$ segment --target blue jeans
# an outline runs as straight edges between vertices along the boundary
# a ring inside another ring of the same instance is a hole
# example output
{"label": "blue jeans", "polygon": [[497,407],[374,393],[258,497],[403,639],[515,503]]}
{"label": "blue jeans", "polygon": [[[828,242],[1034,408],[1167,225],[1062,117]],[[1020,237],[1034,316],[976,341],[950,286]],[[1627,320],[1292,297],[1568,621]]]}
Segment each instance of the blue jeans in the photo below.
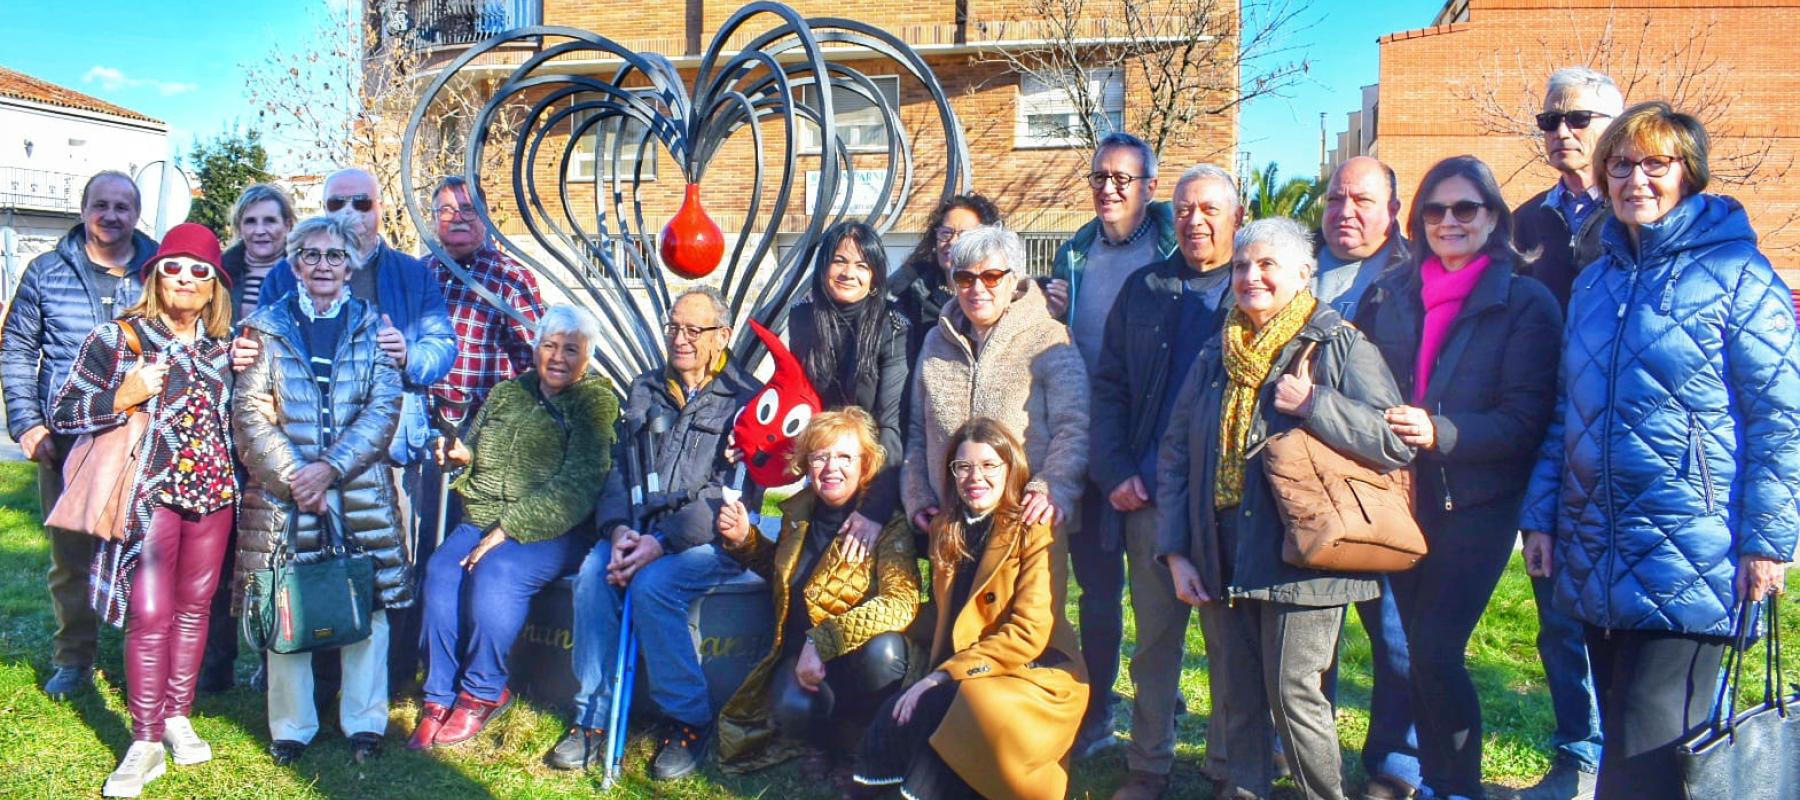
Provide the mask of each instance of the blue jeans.
{"label": "blue jeans", "polygon": [[426,700],[449,708],[459,690],[488,703],[499,699],[508,681],[507,657],[527,617],[531,600],[544,586],[573,571],[588,549],[586,539],[572,533],[542,542],[526,543],[508,540],[487,552],[473,569],[464,570],[461,563],[482,539],[484,531],[472,524],[462,524],[450,533],[428,561],[422,582],[422,632],[426,644],[427,676],[422,689]]}
{"label": "blue jeans", "polygon": [[[741,564],[710,543],[663,556],[643,567],[628,585],[633,595],[633,619],[642,660],[655,667],[638,673],[648,681],[651,698],[669,718],[694,727],[709,726],[715,714],[688,620],[690,605],[706,591],[742,572]],[[609,712],[624,593],[605,581],[612,546],[604,538],[593,547],[581,564],[575,585],[572,653],[574,673],[581,686],[575,699],[575,724],[587,728],[603,727]]]}
{"label": "blue jeans", "polygon": [[[1388,776],[1418,787],[1421,780],[1417,736],[1410,698],[1410,659],[1407,641],[1396,601],[1387,576],[1381,575],[1381,598],[1354,604],[1371,644],[1372,678],[1369,727],[1362,752],[1362,761],[1368,776]],[[1335,657],[1324,678],[1325,691],[1329,700],[1336,706],[1337,662]]]}
{"label": "blue jeans", "polygon": [[1539,627],[1537,645],[1551,699],[1556,725],[1551,741],[1557,756],[1572,763],[1584,772],[1595,773],[1599,768],[1603,739],[1599,712],[1583,623],[1553,607],[1554,584],[1552,578],[1531,578],[1536,603]]}

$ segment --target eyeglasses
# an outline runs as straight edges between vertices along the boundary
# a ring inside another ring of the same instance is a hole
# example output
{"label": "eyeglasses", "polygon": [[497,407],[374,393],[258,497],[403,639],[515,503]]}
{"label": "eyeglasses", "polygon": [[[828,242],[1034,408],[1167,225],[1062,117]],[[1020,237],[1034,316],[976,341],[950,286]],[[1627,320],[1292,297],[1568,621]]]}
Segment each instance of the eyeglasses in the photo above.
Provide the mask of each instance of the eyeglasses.
{"label": "eyeglasses", "polygon": [[704,327],[670,322],[664,325],[663,329],[667,337],[673,340],[678,340],[684,337],[689,340],[697,340],[704,334],[719,330],[726,326],[720,325],[708,326]]}
{"label": "eyeglasses", "polygon": [[1609,118],[1614,115],[1593,111],[1578,110],[1565,112],[1546,112],[1537,114],[1535,118],[1538,128],[1545,132],[1555,132],[1565,121],[1570,130],[1582,130],[1587,128],[1595,118]]}
{"label": "eyeglasses", "polygon": [[1422,217],[1427,224],[1439,224],[1444,221],[1447,212],[1451,213],[1458,222],[1467,223],[1472,222],[1479,211],[1486,208],[1486,204],[1478,201],[1464,200],[1451,204],[1427,203],[1422,206]]}
{"label": "eyeglasses", "polygon": [[978,273],[963,271],[952,272],[952,281],[959,290],[965,290],[971,288],[978,279],[986,287],[990,289],[995,288],[1013,270],[991,269]]}
{"label": "eyeglasses", "polygon": [[955,460],[950,463],[950,469],[953,476],[959,479],[966,479],[979,470],[983,477],[992,478],[998,475],[1004,470],[1006,465],[1000,462],[983,462],[979,463],[962,460]]}
{"label": "eyeglasses", "polygon": [[366,193],[349,196],[333,196],[326,199],[325,204],[326,210],[334,213],[342,210],[348,204],[358,212],[367,213],[374,207],[374,201]]}
{"label": "eyeglasses", "polygon": [[300,263],[309,266],[316,266],[322,259],[327,265],[335,267],[342,266],[349,261],[349,255],[347,251],[335,248],[329,249],[307,248],[299,251],[298,256]]}
{"label": "eyeglasses", "polygon": [[842,469],[846,469],[856,460],[854,456],[850,454],[825,452],[816,452],[808,455],[807,462],[812,469],[823,469],[829,465]]}
{"label": "eyeglasses", "polygon": [[198,281],[208,281],[214,279],[215,271],[213,266],[207,263],[198,261],[186,261],[170,258],[161,262],[158,267],[162,275],[172,278],[178,277],[185,271],[194,279]]}
{"label": "eyeglasses", "polygon": [[435,211],[436,217],[441,221],[447,222],[457,219],[471,220],[477,216],[477,209],[472,206],[463,207],[449,206],[439,206]]}
{"label": "eyeglasses", "polygon": [[939,226],[934,233],[936,241],[940,243],[947,243],[955,241],[965,230],[952,228],[945,226]]}
{"label": "eyeglasses", "polygon": [[1606,161],[1607,172],[1611,177],[1622,179],[1631,177],[1634,169],[1641,168],[1646,177],[1655,178],[1662,177],[1668,174],[1671,168],[1679,159],[1673,156],[1649,156],[1636,161],[1620,156],[1611,156]]}
{"label": "eyeglasses", "polygon": [[1137,180],[1146,179],[1150,176],[1134,175],[1123,173],[1109,173],[1096,171],[1088,174],[1088,182],[1091,188],[1097,190],[1103,189],[1108,182],[1112,183],[1119,190],[1124,190]]}

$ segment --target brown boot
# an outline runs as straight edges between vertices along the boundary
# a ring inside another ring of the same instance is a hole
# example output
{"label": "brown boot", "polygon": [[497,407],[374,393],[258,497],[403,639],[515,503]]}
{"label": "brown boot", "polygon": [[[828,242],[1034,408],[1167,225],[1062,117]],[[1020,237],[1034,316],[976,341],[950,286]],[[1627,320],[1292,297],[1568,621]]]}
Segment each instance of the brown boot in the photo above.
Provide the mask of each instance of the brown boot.
{"label": "brown boot", "polygon": [[1136,770],[1130,770],[1126,783],[1112,795],[1112,800],[1159,800],[1167,790],[1169,782],[1168,776]]}

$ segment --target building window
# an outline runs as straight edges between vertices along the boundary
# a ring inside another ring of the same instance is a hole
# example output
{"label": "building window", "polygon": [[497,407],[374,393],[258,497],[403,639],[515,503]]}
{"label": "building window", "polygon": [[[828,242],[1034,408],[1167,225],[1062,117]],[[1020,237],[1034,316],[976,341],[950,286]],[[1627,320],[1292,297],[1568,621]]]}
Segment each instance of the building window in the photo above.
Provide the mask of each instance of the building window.
{"label": "building window", "polygon": [[[570,155],[569,176],[570,180],[612,180],[617,166],[620,180],[630,180],[637,174],[640,144],[649,133],[644,123],[615,116],[605,120],[586,130]],[[643,152],[642,180],[656,180],[659,143],[653,139]],[[578,112],[570,117],[572,132],[592,116],[594,112]],[[600,96],[592,94],[577,95],[576,104],[596,101]],[[614,157],[615,142],[618,148],[616,161]],[[601,165],[596,177],[596,161]],[[625,134],[620,136],[621,126]]]}
{"label": "building window", "polygon": [[[1080,144],[1080,122],[1084,109],[1078,109],[1063,81],[1051,82],[1029,74],[1021,74],[1020,79],[1020,99],[1016,135],[1017,147],[1071,147]],[[1124,87],[1123,76],[1118,69],[1097,69],[1084,72],[1089,96],[1097,106],[1085,110],[1097,131],[1103,133],[1123,129]]]}
{"label": "building window", "polygon": [[[855,88],[833,85],[831,99],[835,118],[836,134],[848,150],[855,152],[886,152],[889,145],[886,125],[881,107]],[[899,77],[892,75],[867,76],[885,102],[898,113],[899,103]],[[805,119],[800,125],[799,143],[803,152],[819,153],[822,128]],[[818,111],[818,89],[814,84],[800,86],[800,103]]]}
{"label": "building window", "polygon": [[605,270],[598,260],[596,250],[604,251],[610,256],[628,286],[641,286],[645,269],[653,268],[649,248],[654,246],[654,237],[650,237],[652,243],[646,243],[643,237],[621,235],[615,232],[606,236],[590,235],[587,239],[593,249],[584,250],[581,254],[583,261],[587,263],[587,273],[590,280],[605,281],[609,279]]}

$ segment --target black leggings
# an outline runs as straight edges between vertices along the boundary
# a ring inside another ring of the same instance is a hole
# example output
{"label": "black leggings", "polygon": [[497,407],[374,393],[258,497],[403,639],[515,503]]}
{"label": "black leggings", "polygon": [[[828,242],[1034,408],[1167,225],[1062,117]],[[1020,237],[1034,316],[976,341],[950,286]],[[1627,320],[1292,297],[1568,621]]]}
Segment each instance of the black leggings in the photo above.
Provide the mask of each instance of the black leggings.
{"label": "black leggings", "polygon": [[1726,639],[1678,633],[1650,631],[1606,631],[1589,625],[1584,631],[1593,671],[1604,739],[1596,792],[1596,800],[1653,800],[1657,798],[1682,799],[1684,792],[1676,756],[1677,746],[1700,730],[1710,720],[1722,658],[1728,645]]}
{"label": "black leggings", "polygon": [[889,632],[877,636],[853,651],[825,663],[826,679],[814,692],[800,686],[794,674],[797,652],[787,655],[777,666],[770,685],[771,718],[777,729],[785,736],[811,742],[827,749],[834,734],[833,719],[866,716],[900,685],[908,670],[908,645],[903,633]]}

